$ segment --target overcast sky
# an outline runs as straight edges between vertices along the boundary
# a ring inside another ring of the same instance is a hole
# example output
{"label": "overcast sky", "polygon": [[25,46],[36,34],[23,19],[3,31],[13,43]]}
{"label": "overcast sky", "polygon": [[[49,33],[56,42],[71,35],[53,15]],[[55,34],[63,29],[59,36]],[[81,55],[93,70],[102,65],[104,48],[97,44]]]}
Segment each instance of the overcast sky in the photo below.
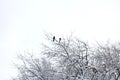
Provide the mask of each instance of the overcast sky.
{"label": "overcast sky", "polygon": [[0,74],[1,80],[9,80],[12,75],[13,77],[16,73],[12,64],[12,61],[15,57],[17,52],[19,51],[23,51],[27,49],[37,51],[41,50],[40,49],[40,44],[43,42],[44,38],[44,33],[46,32],[61,36],[69,34],[73,31],[74,35],[91,42],[98,41],[105,41],[109,39],[112,40],[119,41],[120,39],[120,28],[119,30],[120,24],[120,0],[0,0]]}

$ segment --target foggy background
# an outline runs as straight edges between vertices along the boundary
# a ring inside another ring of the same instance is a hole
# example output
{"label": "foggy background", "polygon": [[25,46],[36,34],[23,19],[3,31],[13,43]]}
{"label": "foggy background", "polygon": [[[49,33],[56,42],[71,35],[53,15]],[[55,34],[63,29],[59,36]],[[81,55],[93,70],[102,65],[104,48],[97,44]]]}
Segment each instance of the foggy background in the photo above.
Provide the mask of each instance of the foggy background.
{"label": "foggy background", "polygon": [[16,72],[17,73],[13,64],[14,60],[16,57],[17,53],[22,52],[24,52],[24,50],[29,50],[34,52],[39,53],[40,49],[41,43],[44,43],[44,34],[45,32],[55,34],[53,35],[59,36],[68,35],[72,33],[73,31],[73,35],[77,36],[81,39],[87,40],[88,42],[92,43],[96,41],[105,41],[109,39],[113,41],[119,41],[120,39],[120,33],[119,29],[120,25],[120,1],[118,0],[0,0],[0,74],[1,80],[8,80],[12,77],[16,76]]}

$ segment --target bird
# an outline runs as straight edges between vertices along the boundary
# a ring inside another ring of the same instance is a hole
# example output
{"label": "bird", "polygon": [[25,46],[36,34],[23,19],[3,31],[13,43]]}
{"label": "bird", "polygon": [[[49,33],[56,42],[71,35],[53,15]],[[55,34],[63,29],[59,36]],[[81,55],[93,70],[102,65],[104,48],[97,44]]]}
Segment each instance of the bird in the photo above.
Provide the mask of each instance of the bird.
{"label": "bird", "polygon": [[53,43],[55,40],[55,36],[53,36]]}
{"label": "bird", "polygon": [[60,37],[59,40],[59,44],[61,40],[61,39]]}

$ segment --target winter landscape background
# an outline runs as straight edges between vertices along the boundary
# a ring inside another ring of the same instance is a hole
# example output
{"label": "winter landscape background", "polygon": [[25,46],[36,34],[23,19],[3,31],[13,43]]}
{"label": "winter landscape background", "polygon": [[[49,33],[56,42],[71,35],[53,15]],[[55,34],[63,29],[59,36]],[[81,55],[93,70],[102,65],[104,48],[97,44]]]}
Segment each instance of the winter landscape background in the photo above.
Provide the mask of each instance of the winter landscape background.
{"label": "winter landscape background", "polygon": [[[60,36],[62,38],[67,35],[68,37],[72,32],[74,37],[78,37],[78,39],[82,41],[87,42],[87,40],[90,45],[94,46],[97,44],[96,42],[100,43],[101,45],[105,43],[110,40],[111,45],[118,45],[118,43],[120,39],[120,33],[119,29],[120,23],[120,1],[118,0],[74,0],[76,1],[70,0],[59,0],[61,1],[55,0],[19,0],[21,1],[15,0],[1,0],[0,3],[0,55],[1,53],[0,60],[0,64],[1,64],[0,68],[1,74],[0,72],[1,80],[8,80],[12,78],[17,76],[18,73],[14,64],[16,62],[20,62],[16,59],[17,57],[16,56],[21,53],[24,54],[28,51],[37,55],[43,51],[43,47],[41,44],[49,42],[50,41],[46,41],[46,38],[44,34],[49,33],[47,34],[51,33],[57,37],[57,40]],[[61,42],[63,41],[62,39]]]}

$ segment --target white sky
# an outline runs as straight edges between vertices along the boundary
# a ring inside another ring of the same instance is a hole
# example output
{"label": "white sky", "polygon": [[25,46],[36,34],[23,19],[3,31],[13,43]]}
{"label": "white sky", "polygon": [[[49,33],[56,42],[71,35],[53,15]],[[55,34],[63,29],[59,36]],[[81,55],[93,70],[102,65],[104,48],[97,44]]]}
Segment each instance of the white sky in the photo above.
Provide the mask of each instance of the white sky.
{"label": "white sky", "polygon": [[0,74],[1,80],[9,80],[10,77],[16,74],[15,70],[14,72],[13,70],[12,59],[14,59],[17,51],[22,51],[27,49],[31,50],[31,49],[35,51],[40,50],[40,43],[44,42],[44,32],[52,33],[56,35],[66,35],[71,33],[71,32],[75,33],[73,35],[77,36],[83,39],[93,42],[97,40],[98,41],[105,41],[109,39],[119,41],[120,39],[120,33],[119,29],[120,25],[120,0],[0,0],[0,65]]}

